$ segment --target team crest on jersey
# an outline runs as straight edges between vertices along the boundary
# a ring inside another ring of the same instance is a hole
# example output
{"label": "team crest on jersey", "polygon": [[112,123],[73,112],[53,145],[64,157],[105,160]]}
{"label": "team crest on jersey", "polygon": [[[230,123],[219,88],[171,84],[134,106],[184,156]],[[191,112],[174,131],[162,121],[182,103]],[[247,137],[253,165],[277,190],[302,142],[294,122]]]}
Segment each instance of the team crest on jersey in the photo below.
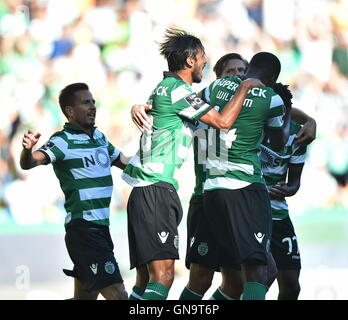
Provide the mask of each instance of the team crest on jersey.
{"label": "team crest on jersey", "polygon": [[115,270],[115,265],[110,261],[108,262],[106,262],[104,267],[105,271],[109,274],[113,274]]}
{"label": "team crest on jersey", "polygon": [[208,252],[208,244],[206,243],[201,242],[199,245],[197,250],[198,250],[199,255],[203,256],[207,254]]}
{"label": "team crest on jersey", "polygon": [[192,107],[197,110],[206,103],[195,93],[193,93],[184,98],[190,105]]}
{"label": "team crest on jersey", "polygon": [[174,238],[174,246],[177,250],[179,247],[179,237],[177,234]]}
{"label": "team crest on jersey", "polygon": [[97,149],[95,153],[95,158],[98,165],[104,168],[108,168],[110,165],[110,159],[108,155],[105,151],[101,149]]}

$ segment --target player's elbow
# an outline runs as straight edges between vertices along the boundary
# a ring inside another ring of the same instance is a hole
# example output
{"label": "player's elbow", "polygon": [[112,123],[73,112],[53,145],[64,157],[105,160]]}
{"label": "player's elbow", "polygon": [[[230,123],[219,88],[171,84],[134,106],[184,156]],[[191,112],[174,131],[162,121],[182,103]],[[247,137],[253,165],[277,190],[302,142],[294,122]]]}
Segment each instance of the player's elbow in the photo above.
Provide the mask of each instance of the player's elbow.
{"label": "player's elbow", "polygon": [[20,165],[21,169],[24,170],[29,170],[30,168],[31,167],[21,164]]}
{"label": "player's elbow", "polygon": [[215,126],[217,129],[226,130],[230,129],[231,125],[230,123],[229,123],[225,120],[221,118],[217,121],[216,122],[216,126]]}

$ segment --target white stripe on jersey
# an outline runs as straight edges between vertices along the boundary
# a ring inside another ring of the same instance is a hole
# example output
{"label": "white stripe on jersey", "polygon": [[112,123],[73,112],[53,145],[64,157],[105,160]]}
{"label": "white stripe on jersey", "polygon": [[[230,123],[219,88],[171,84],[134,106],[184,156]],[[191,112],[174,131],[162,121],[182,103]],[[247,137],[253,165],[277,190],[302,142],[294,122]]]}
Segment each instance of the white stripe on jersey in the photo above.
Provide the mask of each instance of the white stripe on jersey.
{"label": "white stripe on jersey", "polygon": [[267,120],[267,126],[273,128],[278,128],[282,127],[284,123],[283,118],[283,116],[279,116],[277,117],[271,118]]}
{"label": "white stripe on jersey", "polygon": [[140,157],[137,155],[136,155],[132,157],[129,163],[130,164],[135,167],[139,168],[143,170],[147,173],[156,173],[163,174],[164,172],[164,168],[165,164],[163,163],[153,163],[147,162],[143,164],[140,161]]}
{"label": "white stripe on jersey", "polygon": [[181,99],[193,93],[186,88],[184,84],[171,91],[171,99],[173,104],[180,100]]}
{"label": "white stripe on jersey", "polygon": [[111,186],[105,186],[107,187],[88,188],[79,190],[80,200],[87,200],[103,198],[110,197],[112,196],[113,187]]}
{"label": "white stripe on jersey", "polygon": [[87,220],[88,221],[98,220],[107,219],[109,218],[109,211],[110,213],[109,207],[105,207],[107,208],[96,209],[84,210],[83,213],[83,219]]}
{"label": "white stripe on jersey", "polygon": [[179,144],[177,152],[177,156],[182,159],[185,160],[189,152],[189,147],[187,147],[181,144]]}
{"label": "white stripe on jersey", "polygon": [[290,160],[289,161],[290,164],[300,164],[305,162],[306,155],[304,153],[303,155],[295,156],[291,156]]}
{"label": "white stripe on jersey", "polygon": [[94,165],[89,167],[83,168],[75,168],[70,170],[74,178],[75,179],[94,178],[105,177],[111,175],[111,172],[110,167],[104,168],[100,166],[98,166]]}
{"label": "white stripe on jersey", "polygon": [[215,168],[219,171],[240,171],[245,173],[249,175],[253,175],[254,173],[254,169],[252,165],[247,164],[235,163],[227,161],[215,160],[210,160],[208,157],[206,166],[208,170],[209,169]]}
{"label": "white stripe on jersey", "polygon": [[139,187],[148,186],[154,184],[154,182],[142,180],[140,179],[134,178],[130,176],[124,172],[123,172],[121,176],[124,181],[133,187]]}
{"label": "white stripe on jersey", "polygon": [[272,96],[270,105],[270,109],[280,106],[284,105],[284,103],[280,96],[279,95],[275,95],[273,96]]}
{"label": "white stripe on jersey", "polygon": [[288,206],[285,200],[271,200],[271,205],[272,209],[279,210],[288,210]]}
{"label": "white stripe on jersey", "polygon": [[216,177],[218,178],[211,179],[207,179],[204,184],[204,191],[214,189],[220,188],[229,189],[239,189],[244,188],[251,184],[251,183],[244,181],[236,179],[234,179],[226,177]]}
{"label": "white stripe on jersey", "polygon": [[199,114],[205,110],[211,107],[209,106],[211,105],[204,103],[198,110],[194,108],[191,106],[180,111],[179,114],[189,119],[195,118],[194,117],[198,114]]}

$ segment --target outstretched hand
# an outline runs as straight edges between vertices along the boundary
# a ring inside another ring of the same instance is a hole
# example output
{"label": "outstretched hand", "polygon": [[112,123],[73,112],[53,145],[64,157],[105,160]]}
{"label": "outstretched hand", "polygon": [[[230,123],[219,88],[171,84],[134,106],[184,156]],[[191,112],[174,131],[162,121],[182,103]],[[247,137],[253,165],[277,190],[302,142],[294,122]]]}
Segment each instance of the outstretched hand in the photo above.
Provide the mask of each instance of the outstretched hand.
{"label": "outstretched hand", "polygon": [[41,135],[42,134],[31,130],[28,130],[24,135],[22,140],[22,144],[23,148],[27,150],[31,150],[33,147],[38,141]]}
{"label": "outstretched hand", "polygon": [[152,105],[147,105],[137,104],[132,106],[131,113],[132,120],[139,130],[142,131],[146,130],[148,131],[152,129],[153,120],[152,117],[145,112],[152,109]]}

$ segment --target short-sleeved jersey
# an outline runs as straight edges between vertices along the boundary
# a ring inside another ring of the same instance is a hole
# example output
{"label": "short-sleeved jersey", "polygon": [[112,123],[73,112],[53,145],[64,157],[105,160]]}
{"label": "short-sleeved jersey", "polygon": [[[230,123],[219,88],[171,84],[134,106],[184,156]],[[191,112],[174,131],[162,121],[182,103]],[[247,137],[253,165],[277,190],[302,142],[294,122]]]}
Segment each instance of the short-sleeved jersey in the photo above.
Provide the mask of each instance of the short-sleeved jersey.
{"label": "short-sleeved jersey", "polygon": [[[267,143],[261,144],[260,155],[262,170],[267,185],[274,185],[281,181],[286,181],[287,174],[289,166],[294,165],[304,165],[307,147],[305,146],[294,144],[297,132],[300,130],[301,126],[294,121],[291,121],[290,134],[288,141],[282,150],[278,152],[273,151],[270,146],[269,142]],[[271,199],[272,215],[273,220],[283,220],[289,216],[288,207],[286,200],[273,200]]]}
{"label": "short-sleeved jersey", "polygon": [[79,127],[66,123],[63,130],[54,133],[46,143],[37,150],[44,153],[49,161],[53,166],[54,171],[59,181],[62,190],[65,196],[65,207],[67,214],[64,224],[68,224],[73,219],[83,219],[99,225],[109,225],[110,204],[113,188],[113,182],[111,174],[111,164],[120,156],[120,151],[113,146],[107,139],[103,133],[94,128],[92,138],[82,131]]}
{"label": "short-sleeved jersey", "polygon": [[204,102],[197,94],[193,92],[190,86],[174,73],[164,72],[164,78],[156,87],[153,91],[147,103],[153,106],[150,112],[153,118],[153,125],[151,131],[145,131],[142,135],[140,141],[140,147],[138,152],[131,160],[125,169],[122,176],[125,181],[133,187],[137,187],[150,185],[160,181],[170,183],[178,190],[178,184],[175,178],[175,172],[180,168],[188,153],[192,140],[193,131],[192,128],[192,123],[208,112],[212,107]]}
{"label": "short-sleeved jersey", "polygon": [[[222,130],[208,129],[207,179],[204,185],[204,190],[225,189],[236,189],[243,188],[252,183],[265,183],[262,175],[260,161],[258,153],[263,136],[264,127],[280,128],[283,126],[285,109],[282,99],[269,87],[260,87],[249,90],[240,113],[233,125],[229,130]],[[239,86],[242,80],[237,77],[225,77],[214,82],[206,89],[204,95],[206,99],[212,106],[220,108],[220,112],[231,98],[232,98]]]}

